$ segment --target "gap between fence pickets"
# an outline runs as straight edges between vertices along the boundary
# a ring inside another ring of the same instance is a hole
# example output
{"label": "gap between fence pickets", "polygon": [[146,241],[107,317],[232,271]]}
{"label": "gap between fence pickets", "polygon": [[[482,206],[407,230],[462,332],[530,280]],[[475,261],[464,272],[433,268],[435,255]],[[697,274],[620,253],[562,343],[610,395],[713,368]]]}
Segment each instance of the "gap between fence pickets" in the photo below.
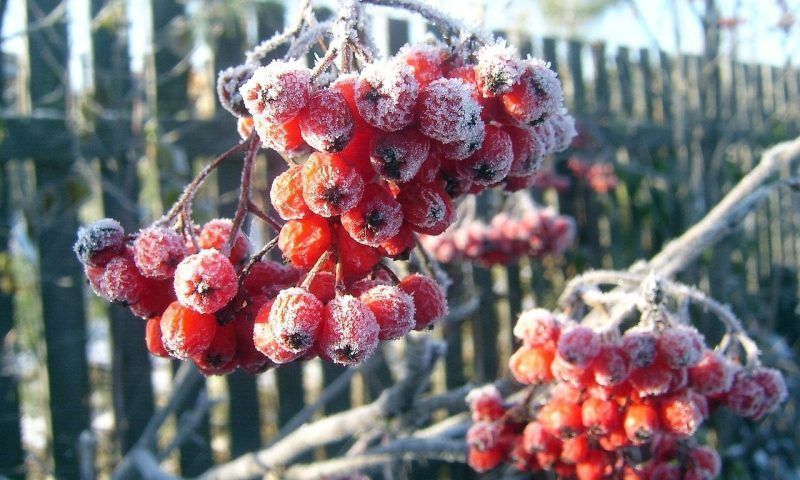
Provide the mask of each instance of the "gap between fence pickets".
{"label": "gap between fence pickets", "polygon": [[[440,395],[418,398],[426,387],[434,366],[444,353],[444,344],[423,335],[409,336],[405,378],[388,389],[375,402],[327,417],[301,427],[261,451],[250,453],[211,469],[199,478],[206,480],[223,478],[230,480],[258,477],[270,472],[280,471],[282,479],[301,479],[373,469],[399,461],[436,460],[451,462],[465,462],[466,448],[463,436],[469,423],[469,417],[458,413],[427,428],[376,447],[354,456],[286,467],[290,461],[307,451],[382,425],[385,420],[413,412],[414,418],[423,418],[434,410],[445,408],[458,412],[466,409],[464,397],[473,386],[468,384]],[[757,166],[738,183],[704,218],[666,246],[648,262],[632,266],[631,272],[654,272],[665,278],[670,278],[694,261],[707,248],[715,244],[734,229],[746,214],[750,211],[777,186],[786,185],[786,181],[767,183],[774,176],[800,159],[800,137],[778,144],[763,153]],[[113,475],[115,479],[129,478],[135,470],[149,478],[175,479],[160,469],[154,441],[159,427],[177,405],[183,403],[185,393],[201,376],[193,367],[179,372],[180,381],[168,405],[154,416],[135,448],[125,456]],[[578,277],[565,288],[565,293],[577,290]],[[628,300],[619,303],[618,310],[629,310]],[[509,388],[501,381],[499,385]]]}

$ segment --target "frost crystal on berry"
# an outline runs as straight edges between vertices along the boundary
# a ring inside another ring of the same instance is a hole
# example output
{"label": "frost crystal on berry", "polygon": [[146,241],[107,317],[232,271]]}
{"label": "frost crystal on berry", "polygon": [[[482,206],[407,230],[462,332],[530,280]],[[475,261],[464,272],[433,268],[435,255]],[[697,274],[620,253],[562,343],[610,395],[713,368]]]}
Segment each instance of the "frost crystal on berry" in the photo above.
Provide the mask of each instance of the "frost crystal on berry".
{"label": "frost crystal on berry", "polygon": [[311,71],[299,61],[289,61],[275,60],[267,65],[257,68],[240,90],[246,107],[254,117],[260,116],[266,120],[275,123],[283,123],[292,119],[307,104],[311,87]]}
{"label": "frost crystal on berry", "polygon": [[187,257],[177,266],[174,279],[175,291],[179,301],[184,305],[201,313],[213,313],[221,309],[233,299],[237,292],[237,275],[229,259],[214,249],[207,249]]}
{"label": "frost crystal on berry", "polygon": [[134,259],[139,270],[145,277],[164,280],[172,277],[178,264],[188,253],[188,249],[182,237],[172,230],[161,227],[151,227],[140,231],[134,243]]}
{"label": "frost crystal on berry", "polygon": [[439,79],[432,82],[420,91],[417,117],[420,131],[429,137],[443,143],[464,142],[476,136],[475,130],[484,128],[484,123],[480,116],[481,112],[481,107],[474,97],[474,88],[459,79]]}
{"label": "frost crystal on berry", "polygon": [[364,189],[364,180],[357,172],[340,158],[335,156],[321,153],[313,153],[303,167],[302,176],[303,196],[309,208],[315,213],[324,217],[329,217],[343,213],[356,206],[361,199]]}
{"label": "frost crystal on berry", "polygon": [[326,305],[323,320],[324,324],[319,339],[319,345],[324,354],[335,362],[345,365],[356,365],[372,355],[377,347],[380,328],[374,315],[364,303],[350,295],[343,295],[337,297]]}
{"label": "frost crystal on berry", "polygon": [[492,97],[510,91],[513,85],[517,84],[525,68],[524,62],[520,60],[516,49],[502,40],[495,43],[483,46],[476,54],[477,62],[475,69],[475,78],[481,94],[485,97]]}
{"label": "frost crystal on berry", "polygon": [[281,291],[275,299],[269,315],[269,322],[275,336],[275,341],[284,349],[291,352],[300,353],[304,352],[310,348],[316,340],[323,312],[323,305],[318,298],[305,289],[297,287],[294,287]]}
{"label": "frost crystal on berry", "polygon": [[233,66],[219,72],[217,80],[217,93],[221,105],[232,114],[237,117],[249,117],[250,113],[245,105],[244,100],[240,92],[241,87],[251,78],[256,67],[251,64],[242,64],[244,65]]}
{"label": "frost crystal on berry", "polygon": [[513,334],[530,346],[542,346],[550,344],[554,346],[560,333],[560,323],[553,313],[545,309],[538,308],[524,311],[520,316],[513,330]]}
{"label": "frost crystal on berry", "polygon": [[363,70],[355,86],[355,95],[357,108],[361,117],[371,125],[382,130],[390,132],[400,130],[411,123],[418,94],[419,84],[415,78],[409,66],[395,62],[381,62],[368,65]]}
{"label": "frost crystal on berry", "polygon": [[690,367],[698,363],[702,357],[704,346],[704,338],[695,328],[683,325],[678,325],[667,329],[662,332],[657,341],[657,345],[659,353],[672,368]]}
{"label": "frost crystal on berry", "polygon": [[533,126],[545,120],[550,116],[560,111],[563,103],[563,90],[555,72],[551,70],[549,64],[537,59],[528,59],[525,71],[521,76],[519,82],[513,86],[511,90],[501,96],[501,100],[506,113],[519,123]]}
{"label": "frost crystal on berry", "polygon": [[124,230],[119,222],[109,218],[105,218],[93,222],[85,227],[79,228],[76,241],[73,250],[81,263],[95,267],[102,267],[123,250]]}
{"label": "frost crystal on berry", "polygon": [[311,96],[306,106],[299,116],[299,124],[302,137],[309,145],[317,150],[330,153],[339,152],[345,148],[353,135],[355,124],[347,103],[343,95],[334,89],[322,89]]}
{"label": "frost crystal on berry", "polygon": [[585,327],[578,326],[566,331],[562,333],[558,341],[557,348],[560,357],[575,366],[584,367],[600,353],[601,348],[598,336],[593,330]]}
{"label": "frost crystal on berry", "polygon": [[403,221],[402,206],[397,202],[388,190],[377,184],[369,184],[365,189],[361,201],[354,208],[342,215],[341,220],[343,226],[354,240],[364,244],[376,247],[398,234]]}

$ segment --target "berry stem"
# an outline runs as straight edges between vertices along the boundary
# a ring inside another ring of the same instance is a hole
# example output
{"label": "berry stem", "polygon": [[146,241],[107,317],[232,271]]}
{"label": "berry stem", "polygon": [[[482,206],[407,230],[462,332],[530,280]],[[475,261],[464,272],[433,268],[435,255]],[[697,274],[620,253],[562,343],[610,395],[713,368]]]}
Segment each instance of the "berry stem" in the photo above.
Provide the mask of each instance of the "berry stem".
{"label": "berry stem", "polygon": [[482,31],[468,28],[461,22],[439,10],[419,0],[360,0],[362,3],[395,8],[417,13],[427,20],[437,28],[448,41],[453,41],[459,39],[463,32],[469,33],[469,35],[480,42],[485,43],[490,39],[490,35]]}
{"label": "berry stem", "polygon": [[282,223],[264,211],[250,199],[248,199],[248,211],[259,218],[265,222],[277,233],[282,229]]}
{"label": "berry stem", "polygon": [[389,266],[382,262],[379,262],[375,267],[376,270],[382,270],[387,273],[395,285],[400,283],[400,279],[397,275]]}
{"label": "berry stem", "polygon": [[238,280],[240,287],[243,280],[250,272],[253,266],[254,265],[262,260],[264,256],[277,246],[278,242],[278,237],[276,236],[262,247],[261,250],[252,256],[240,274]]}
{"label": "berry stem", "polygon": [[256,137],[250,140],[250,144],[245,157],[242,172],[240,192],[239,199],[230,235],[224,248],[222,254],[229,256],[247,213],[250,200],[251,181],[256,159],[260,145],[260,140]]}
{"label": "berry stem", "polygon": [[316,275],[322,268],[328,260],[334,253],[332,250],[328,250],[319,257],[314,265],[311,270],[307,273],[305,278],[300,287],[309,290],[311,283]]}

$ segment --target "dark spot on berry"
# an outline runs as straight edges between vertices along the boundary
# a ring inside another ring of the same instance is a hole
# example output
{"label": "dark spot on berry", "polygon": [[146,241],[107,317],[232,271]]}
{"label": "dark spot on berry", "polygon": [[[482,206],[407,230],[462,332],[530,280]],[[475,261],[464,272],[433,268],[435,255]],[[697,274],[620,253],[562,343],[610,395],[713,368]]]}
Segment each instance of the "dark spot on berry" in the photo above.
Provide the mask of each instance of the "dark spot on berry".
{"label": "dark spot on berry", "polygon": [[442,220],[445,215],[445,211],[443,206],[437,202],[436,204],[431,205],[428,211],[428,218],[437,222]]}
{"label": "dark spot on berry", "polygon": [[534,127],[539,125],[543,123],[546,119],[546,115],[542,114],[540,117],[529,122],[528,121],[528,125]]}
{"label": "dark spot on berry", "polygon": [[357,359],[358,352],[349,345],[344,347],[340,348],[334,350],[334,353],[338,359],[346,361],[353,361]]}
{"label": "dark spot on berry", "polygon": [[208,364],[213,368],[218,368],[226,363],[226,359],[222,355],[218,354],[207,354],[205,359]]}
{"label": "dark spot on berry", "polygon": [[295,332],[291,333],[282,335],[283,340],[291,349],[298,350],[302,350],[310,346],[311,340],[310,336],[306,333],[302,332]]}
{"label": "dark spot on berry", "polygon": [[371,86],[370,90],[364,95],[364,99],[371,102],[376,102],[380,100],[383,96],[377,88],[373,86]]}
{"label": "dark spot on berry", "polygon": [[195,288],[195,291],[198,295],[203,296],[209,296],[214,290],[214,289],[210,287],[207,283],[200,281]]}
{"label": "dark spot on berry", "polygon": [[322,194],[322,198],[328,203],[336,207],[341,201],[344,196],[343,192],[337,187],[332,187],[325,190]]}
{"label": "dark spot on berry", "polygon": [[401,178],[401,169],[406,160],[394,149],[384,145],[376,147],[376,152],[383,165],[382,172],[385,177],[394,180]]}
{"label": "dark spot on berry", "polygon": [[370,230],[375,231],[379,230],[385,223],[385,219],[383,215],[380,211],[376,210],[371,212],[365,216],[365,221],[367,226]]}
{"label": "dark spot on berry", "polygon": [[341,135],[337,137],[327,145],[325,151],[329,153],[334,153],[341,152],[347,145],[349,143],[350,137],[349,135]]}
{"label": "dark spot on berry", "polygon": [[482,180],[486,181],[491,180],[496,176],[496,172],[488,163],[482,163],[484,164],[479,164],[473,167],[474,178],[478,180]]}
{"label": "dark spot on berry", "polygon": [[470,117],[466,123],[467,127],[472,127],[476,126],[479,118],[477,112],[473,112],[470,116]]}

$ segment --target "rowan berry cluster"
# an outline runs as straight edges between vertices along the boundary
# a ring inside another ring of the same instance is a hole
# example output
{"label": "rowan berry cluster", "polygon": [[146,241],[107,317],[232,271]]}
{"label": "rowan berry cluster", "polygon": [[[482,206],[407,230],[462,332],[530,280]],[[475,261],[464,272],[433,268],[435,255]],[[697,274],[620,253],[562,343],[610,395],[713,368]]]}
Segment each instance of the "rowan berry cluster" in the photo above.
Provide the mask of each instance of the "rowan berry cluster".
{"label": "rowan berry cluster", "polygon": [[695,435],[705,419],[718,407],[725,407],[740,417],[756,421],[778,408],[787,395],[783,376],[775,369],[762,367],[752,359],[743,365],[724,348],[713,350],[706,346],[703,335],[690,325],[666,319],[648,327],[641,325],[629,329],[620,335],[606,330],[601,333],[566,316],[539,308],[522,313],[513,331],[522,344],[509,361],[510,372],[519,383],[531,386],[522,402],[506,402],[492,386],[473,391],[467,398],[474,422],[467,435],[470,466],[479,471],[488,471],[507,461],[523,472],[552,471],[560,478],[585,480],[610,478],[639,479],[710,479],[719,476],[721,465],[719,455],[709,447],[698,445]]}
{"label": "rowan berry cluster", "polygon": [[568,161],[567,166],[572,173],[574,177],[584,182],[593,191],[597,193],[604,194],[616,189],[619,179],[616,174],[613,164],[606,162],[590,162],[583,158],[576,156],[572,156]]}
{"label": "rowan berry cluster", "polygon": [[504,264],[512,263],[525,256],[538,259],[562,254],[572,245],[575,235],[575,224],[571,217],[556,214],[552,208],[531,207],[519,215],[502,212],[497,214],[487,223],[477,220],[461,225],[438,236],[422,236],[422,244],[440,261],[445,263],[458,259],[476,261],[485,265]]}

